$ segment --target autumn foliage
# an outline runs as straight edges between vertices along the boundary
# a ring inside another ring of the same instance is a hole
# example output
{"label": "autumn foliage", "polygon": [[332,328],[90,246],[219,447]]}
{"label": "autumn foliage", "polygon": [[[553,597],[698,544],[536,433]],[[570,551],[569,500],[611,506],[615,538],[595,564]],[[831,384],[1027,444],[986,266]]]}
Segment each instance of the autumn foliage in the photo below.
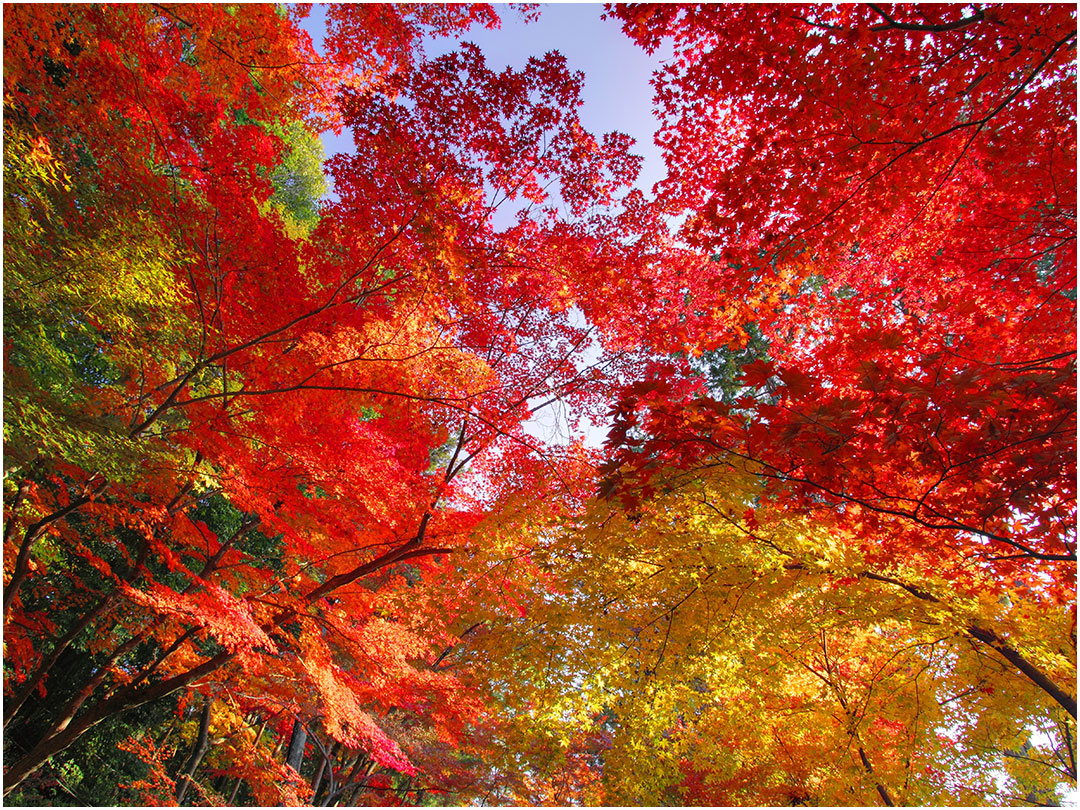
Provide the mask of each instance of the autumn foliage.
{"label": "autumn foliage", "polygon": [[[556,52],[499,73],[473,44],[427,60],[421,43],[500,22],[490,6],[331,5],[322,49],[304,29],[308,6],[16,5],[4,7],[4,793],[10,803],[157,804],[1045,804],[1076,785],[1076,249],[1075,10],[1067,6],[614,5],[606,14],[643,49],[675,46],[654,82],[667,175],[648,195],[634,186],[640,164],[627,135],[587,133],[577,115],[583,81]],[[565,443],[536,439],[529,419],[552,406],[573,414]],[[348,130],[356,152],[323,159],[320,132]],[[591,450],[573,423],[581,417],[606,426],[605,447]]]}

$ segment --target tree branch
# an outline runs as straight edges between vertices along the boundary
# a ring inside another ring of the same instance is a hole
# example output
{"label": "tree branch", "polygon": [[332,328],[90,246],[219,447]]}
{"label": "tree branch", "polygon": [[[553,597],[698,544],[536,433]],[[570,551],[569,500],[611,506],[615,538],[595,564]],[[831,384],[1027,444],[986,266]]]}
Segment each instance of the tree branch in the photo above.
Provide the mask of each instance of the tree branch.
{"label": "tree branch", "polygon": [[896,30],[915,32],[943,32],[959,30],[985,20],[985,14],[982,9],[978,9],[971,16],[962,18],[951,23],[931,24],[905,23],[894,20],[878,5],[870,3],[869,7],[883,19],[885,23],[870,27],[873,31]]}

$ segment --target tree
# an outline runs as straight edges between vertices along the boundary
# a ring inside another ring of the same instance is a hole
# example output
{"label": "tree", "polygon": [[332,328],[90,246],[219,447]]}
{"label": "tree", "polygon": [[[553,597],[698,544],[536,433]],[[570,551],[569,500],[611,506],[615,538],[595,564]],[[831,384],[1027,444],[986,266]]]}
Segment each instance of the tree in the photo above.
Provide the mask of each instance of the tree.
{"label": "tree", "polygon": [[[4,13],[13,69],[5,79],[7,266],[6,464],[6,732],[23,753],[8,760],[6,794],[47,761],[127,712],[181,695],[181,711],[198,694],[202,714],[186,721],[194,747],[176,752],[176,791],[189,796],[204,761],[226,780],[242,777],[260,803],[303,801],[311,788],[290,778],[251,723],[268,723],[286,738],[296,726],[354,752],[352,768],[416,775],[407,727],[388,735],[403,714],[430,728],[427,745],[449,746],[474,710],[453,676],[428,665],[448,643],[471,595],[441,604],[421,596],[484,517],[514,508],[520,488],[554,480],[564,493],[544,506],[557,511],[582,498],[569,481],[585,454],[537,449],[520,427],[536,397],[567,399],[597,410],[607,384],[638,362],[627,353],[585,369],[578,360],[591,334],[568,313],[595,269],[635,261],[635,223],[618,216],[617,198],[637,170],[622,138],[598,143],[580,127],[575,111],[579,83],[556,54],[497,75],[473,47],[413,70],[409,48],[423,30],[450,32],[491,14],[482,8],[343,8],[331,10],[331,62],[316,58],[294,18],[264,7],[249,13],[225,7],[16,7]],[[317,207],[288,178],[304,178],[304,127],[338,112],[357,137],[358,154],[329,162],[341,200]],[[553,205],[522,213],[514,227],[498,232],[490,222],[495,203],[524,196],[541,207],[549,181],[557,184],[569,221]],[[142,733],[127,746],[159,763],[165,754]],[[622,245],[597,260],[592,245],[619,233]],[[326,100],[344,79],[340,109]],[[76,650],[90,666],[70,666]]]}
{"label": "tree", "polygon": [[[594,503],[587,516],[536,527],[530,560],[539,569],[534,590],[523,596],[523,618],[504,620],[485,637],[489,676],[506,702],[505,721],[514,731],[510,757],[533,749],[537,781],[504,798],[518,804],[542,801],[538,786],[557,784],[563,766],[592,735],[591,778],[592,803],[629,805],[870,804],[1010,803],[1030,791],[1051,800],[1059,786],[1075,781],[1073,721],[1062,706],[1004,657],[989,650],[984,637],[995,634],[1061,684],[1075,671],[1072,611],[1062,607],[1042,609],[982,571],[962,586],[903,557],[878,568],[863,550],[864,538],[849,529],[842,518],[794,515],[782,505],[761,505],[762,479],[754,465],[733,463],[687,474],[668,473],[654,495],[625,509],[618,499]],[[995,771],[1014,778],[997,785]]]}
{"label": "tree", "polygon": [[[590,136],[577,116],[582,79],[555,53],[498,74],[473,45],[424,63],[419,41],[498,21],[488,6],[331,6],[325,56],[299,27],[305,7],[25,6],[5,7],[5,796],[32,804],[66,789],[76,800],[217,803],[910,803],[1048,801],[1075,778],[1075,16],[1069,7],[615,7],[610,11],[645,48],[674,36],[679,56],[656,79],[669,175],[651,198],[631,188],[639,164],[625,135]],[[605,452],[535,442],[523,426],[533,411],[560,402],[611,426]],[[340,199],[323,202],[316,133],[340,125],[352,130],[357,153],[324,162]],[[513,207],[513,225],[496,226],[495,209]]]}
{"label": "tree", "polygon": [[[780,401],[739,404],[755,413],[737,450],[760,461],[806,509],[822,498],[927,530],[919,551],[946,565],[983,556],[1005,576],[1033,577],[1032,588],[1043,590],[1043,562],[1061,568],[1054,581],[1067,586],[1075,560],[1075,328],[1075,138],[1071,136],[1075,36],[1071,9],[980,8],[968,16],[873,5],[832,10],[793,7],[697,8],[619,7],[626,30],[647,48],[672,35],[685,59],[657,78],[670,169],[659,194],[673,208],[693,207],[698,215],[683,228],[688,237],[716,251],[704,281],[727,291],[722,297],[701,297],[703,315],[753,323],[767,337],[771,362],[751,363],[743,380],[750,389],[767,385]],[[712,416],[711,403],[689,406]],[[730,446],[719,433],[711,448]]]}
{"label": "tree", "polygon": [[[1074,13],[1066,8],[747,7],[625,6],[610,11],[646,49],[674,37],[677,59],[656,74],[669,174],[656,191],[672,213],[689,213],[682,234],[711,255],[684,275],[686,351],[739,351],[750,336],[769,353],[744,366],[741,395],[702,396],[658,377],[625,388],[615,407],[603,493],[622,500],[627,516],[647,515],[664,493],[733,466],[757,477],[761,488],[727,514],[751,534],[776,532],[778,516],[841,529],[876,581],[893,580],[910,596],[939,605],[943,591],[1007,606],[1023,615],[1047,613],[1062,623],[1057,630],[968,625],[961,641],[1010,671],[1010,696],[1035,688],[1056,716],[1065,780],[1074,780],[1075,564],[1075,256]],[[725,790],[763,780],[722,764],[687,763],[699,800],[748,801],[750,794],[710,793],[724,773]],[[830,670],[805,661],[821,685],[838,694],[841,686]],[[1025,744],[989,743],[1010,761]],[[884,780],[876,792],[883,802],[896,801],[897,790]],[[1033,730],[1047,709],[1032,707],[1022,727]],[[1043,644],[1065,657],[1046,671]],[[727,729],[735,751],[752,742]],[[849,652],[873,639],[846,637]],[[942,578],[929,588],[919,577]]]}

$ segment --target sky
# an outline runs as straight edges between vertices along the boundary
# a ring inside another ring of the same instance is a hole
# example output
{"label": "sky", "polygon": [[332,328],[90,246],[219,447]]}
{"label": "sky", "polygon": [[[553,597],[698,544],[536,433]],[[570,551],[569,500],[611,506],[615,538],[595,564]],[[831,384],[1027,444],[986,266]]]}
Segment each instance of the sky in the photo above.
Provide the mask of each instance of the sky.
{"label": "sky", "polygon": [[[458,38],[427,39],[422,46],[428,59],[454,51],[463,40],[480,46],[490,68],[498,72],[506,67],[523,68],[530,56],[542,56],[551,51],[559,51],[566,58],[569,69],[584,72],[580,118],[586,129],[599,139],[605,132],[618,131],[629,135],[637,141],[632,151],[644,158],[637,184],[646,193],[664,174],[660,149],[652,142],[657,122],[652,113],[651,75],[667,54],[662,50],[650,56],[624,36],[618,21],[602,19],[604,7],[601,3],[540,3],[538,19],[528,23],[519,11],[503,3],[494,6],[501,19],[500,29],[490,30],[476,25]],[[569,440],[570,424],[575,423],[589,446],[600,447],[606,435],[606,428],[579,419],[558,402],[555,406],[535,413],[525,424],[525,431],[546,444],[562,444]],[[321,49],[325,28],[325,9],[315,4],[304,27],[311,35],[316,49]],[[352,153],[354,149],[350,133],[344,130],[339,136],[329,132],[321,136],[327,156],[343,152]],[[596,359],[590,355],[585,362]]]}
{"label": "sky", "polygon": [[[583,104],[580,114],[583,125],[597,137],[609,131],[621,131],[637,140],[634,151],[645,159],[638,185],[647,192],[662,177],[663,164],[660,152],[653,142],[656,121],[652,114],[651,76],[664,54],[647,55],[624,35],[617,20],[601,20],[604,8],[600,3],[555,3],[539,5],[540,17],[535,22],[527,23],[519,12],[507,5],[495,5],[502,21],[500,29],[491,31],[476,25],[458,39],[428,40],[423,45],[427,57],[435,57],[454,50],[460,41],[473,42],[481,48],[491,69],[522,68],[530,56],[541,56],[554,49],[564,54],[570,69],[584,72]],[[324,10],[315,5],[305,27],[311,34],[316,48],[320,48],[324,31]],[[345,131],[341,136],[327,135],[322,139],[328,155],[352,151],[351,137]]]}
{"label": "sky", "polygon": [[[657,122],[652,113],[652,91],[650,80],[653,70],[670,55],[670,47],[650,56],[629,41],[615,20],[602,20],[603,4],[548,3],[540,5],[540,18],[527,24],[521,14],[506,5],[495,5],[503,23],[498,31],[474,27],[459,39],[479,45],[492,69],[522,68],[529,57],[558,49],[566,58],[570,68],[584,72],[582,124],[597,137],[613,129],[628,134],[637,141],[634,151],[645,159],[637,185],[647,192],[664,174],[660,151],[652,141]],[[525,426],[528,433],[547,443],[566,442],[568,421],[574,420],[573,414],[557,411],[537,414]],[[347,132],[335,137],[331,132],[322,138],[328,155],[352,150],[351,138]],[[306,26],[317,48],[321,47],[324,12],[316,5]],[[454,50],[459,40],[428,41],[423,45],[428,58]],[[587,445],[600,447],[606,431],[599,426],[583,425]],[[1080,806],[1080,792],[1069,790],[1063,794],[1065,806]]]}

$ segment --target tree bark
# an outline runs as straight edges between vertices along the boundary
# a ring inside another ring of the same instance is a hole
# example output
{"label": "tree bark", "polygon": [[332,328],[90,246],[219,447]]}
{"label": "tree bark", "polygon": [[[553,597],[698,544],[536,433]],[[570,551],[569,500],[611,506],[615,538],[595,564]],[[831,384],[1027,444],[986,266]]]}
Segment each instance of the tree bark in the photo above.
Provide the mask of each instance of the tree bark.
{"label": "tree bark", "polygon": [[176,783],[176,798],[178,806],[182,803],[192,780],[193,775],[209,748],[209,726],[212,701],[208,696],[204,702],[197,739],[190,756]]}
{"label": "tree bark", "polygon": [[307,730],[304,724],[297,718],[294,722],[289,742],[285,759],[285,764],[291,767],[299,774],[302,765],[307,738]]}
{"label": "tree bark", "polygon": [[[6,771],[3,790],[5,796],[51,757],[64,750],[90,729],[102,721],[120,713],[166,696],[218,670],[236,656],[235,652],[223,651],[195,667],[140,690],[134,689],[132,684],[118,690],[112,695],[104,698],[78,718],[69,710],[63,719],[24,756]],[[416,536],[402,545],[347,573],[333,578],[308,594],[302,601],[309,606],[329,593],[387,565],[424,554],[449,553],[450,549],[419,548],[431,514],[425,514]],[[298,610],[284,610],[261,627],[268,632],[295,617]],[[105,676],[101,675],[87,692],[85,688],[78,697],[76,709],[81,706]],[[117,652],[126,651],[130,648],[126,643]]]}
{"label": "tree bark", "polygon": [[20,484],[11,502],[10,511],[10,516],[4,527],[4,541],[5,545],[10,540],[15,528],[16,524],[15,516],[22,502],[28,493],[31,483],[31,479],[24,479]]}
{"label": "tree bark", "polygon": [[[1075,720],[1077,717],[1077,702],[1075,697],[1069,694],[1019,652],[1007,644],[994,631],[972,624],[965,630],[969,636],[991,647],[1012,664],[1027,678],[1067,711]],[[932,595],[898,580],[870,572],[863,572],[860,576],[871,580],[895,585],[902,588],[920,600],[941,604],[940,600]]]}
{"label": "tree bark", "polygon": [[1070,714],[1075,720],[1077,717],[1077,698],[1067,693],[1020,653],[1008,645],[992,631],[971,624],[967,629],[969,635],[991,647],[1012,664],[1034,684],[1043,690]]}
{"label": "tree bark", "polygon": [[[877,780],[875,775],[875,784],[877,791],[885,806],[893,807],[897,806],[886,788]],[[863,748],[860,745],[858,752],[863,765],[870,776],[874,776],[874,770]]]}
{"label": "tree bark", "polygon": [[235,657],[235,653],[222,652],[189,671],[172,677],[140,691],[120,690],[112,696],[103,700],[77,718],[68,718],[69,722],[62,723],[57,731],[45,737],[24,756],[10,767],[5,774],[3,791],[5,796],[51,757],[67,748],[91,728],[104,720],[125,711],[164,697],[215,671]]}
{"label": "tree bark", "polygon": [[313,783],[312,806],[321,806],[320,795],[325,784],[326,788],[325,793],[329,795],[334,793],[336,789],[335,785],[334,766],[343,744],[336,741],[328,753],[322,749],[323,761],[319,773]]}
{"label": "tree bark", "polygon": [[[114,590],[103,598],[74,625],[54,646],[50,653],[44,657],[32,676],[23,684],[22,688],[4,708],[3,725],[5,729],[32,693],[41,685],[60,656],[81,632],[85,629],[114,603],[118,595],[118,591]],[[149,543],[143,542],[137,561],[124,581],[131,585],[138,577],[149,553]]]}
{"label": "tree bark", "polygon": [[103,493],[107,486],[107,482],[102,482],[88,493],[73,500],[65,507],[50,514],[28,527],[18,553],[12,575],[4,589],[3,598],[3,609],[6,622],[11,604],[29,571],[29,558],[34,545],[48,526],[66,517]]}

